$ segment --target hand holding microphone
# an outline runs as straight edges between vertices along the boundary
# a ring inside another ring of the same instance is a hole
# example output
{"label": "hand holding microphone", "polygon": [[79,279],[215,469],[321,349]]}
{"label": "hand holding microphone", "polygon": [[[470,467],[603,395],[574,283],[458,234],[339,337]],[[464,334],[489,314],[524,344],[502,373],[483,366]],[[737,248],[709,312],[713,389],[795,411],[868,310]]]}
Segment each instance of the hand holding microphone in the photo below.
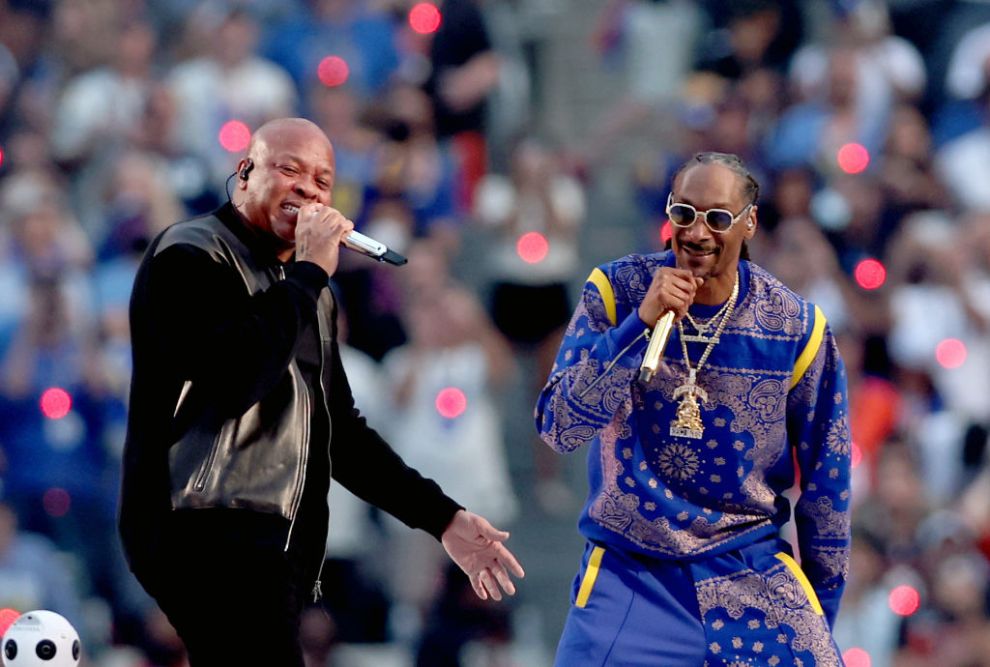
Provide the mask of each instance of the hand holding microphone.
{"label": "hand holding microphone", "polygon": [[694,275],[691,271],[670,267],[661,267],[654,275],[647,293],[638,309],[638,317],[649,326],[653,326],[653,332],[642,363],[639,378],[641,382],[649,382],[656,373],[665,346],[674,324],[685,316],[695,297],[698,288],[704,283],[704,279]]}
{"label": "hand holding microphone", "polygon": [[295,230],[296,258],[301,261],[311,261],[318,264],[331,276],[335,272],[339,262],[340,247],[343,246],[375,259],[400,266],[406,263],[406,258],[390,250],[383,244],[354,230],[354,224],[341,213],[332,207],[317,203],[311,203],[300,206]]}
{"label": "hand holding microphone", "polygon": [[346,236],[354,230],[354,224],[336,209],[319,203],[310,203],[299,207],[295,231],[296,261],[310,261],[320,265],[331,277],[338,267],[340,247]]}

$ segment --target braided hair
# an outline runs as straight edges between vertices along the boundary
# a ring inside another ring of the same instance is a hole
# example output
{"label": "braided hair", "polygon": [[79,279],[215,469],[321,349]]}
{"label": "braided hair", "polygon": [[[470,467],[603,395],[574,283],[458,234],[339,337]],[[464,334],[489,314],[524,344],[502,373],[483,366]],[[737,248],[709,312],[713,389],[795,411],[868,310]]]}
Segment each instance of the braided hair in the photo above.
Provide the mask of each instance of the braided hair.
{"label": "braided hair", "polygon": [[[757,181],[741,159],[735,154],[708,151],[696,153],[675,172],[671,182],[676,183],[681,174],[693,166],[716,164],[727,168],[739,177],[742,182],[744,196],[750,205],[755,205],[758,199],[760,187]],[[739,258],[746,260],[750,259],[748,247],[744,240]]]}

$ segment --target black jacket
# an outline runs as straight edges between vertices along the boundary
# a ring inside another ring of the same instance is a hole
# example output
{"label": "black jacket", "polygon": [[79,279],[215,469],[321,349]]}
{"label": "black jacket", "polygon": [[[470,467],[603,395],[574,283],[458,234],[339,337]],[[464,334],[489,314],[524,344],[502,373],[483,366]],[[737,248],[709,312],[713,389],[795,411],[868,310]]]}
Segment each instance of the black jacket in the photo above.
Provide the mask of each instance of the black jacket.
{"label": "black jacket", "polygon": [[[263,238],[247,226],[229,203],[210,215],[172,225],[152,242],[136,275],[130,313],[134,364],[122,481],[120,531],[132,570],[153,567],[162,542],[161,523],[172,509],[245,508],[294,520],[301,496],[310,445],[310,421],[315,399],[326,405],[331,435],[328,447],[333,478],[360,497],[384,509],[412,527],[421,527],[438,538],[460,507],[435,485],[407,466],[356,411],[336,343],[335,304],[324,269],[311,262],[281,263]],[[307,387],[295,358],[302,331],[316,317],[321,341],[321,387]]]}

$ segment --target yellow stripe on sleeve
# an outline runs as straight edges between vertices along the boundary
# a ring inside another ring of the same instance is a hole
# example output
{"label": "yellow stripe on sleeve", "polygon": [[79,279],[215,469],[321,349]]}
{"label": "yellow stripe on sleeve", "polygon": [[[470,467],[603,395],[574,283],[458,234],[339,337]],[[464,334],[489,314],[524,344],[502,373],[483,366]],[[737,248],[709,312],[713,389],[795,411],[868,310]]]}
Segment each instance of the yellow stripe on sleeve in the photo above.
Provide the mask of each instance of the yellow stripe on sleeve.
{"label": "yellow stripe on sleeve", "polygon": [[799,582],[816,614],[820,616],[824,616],[824,611],[812,586],[809,579],[800,566],[790,555],[785,552],[778,552],[775,557],[782,562],[791,572]]}
{"label": "yellow stripe on sleeve", "polygon": [[597,578],[602,558],[604,551],[604,547],[596,546],[593,549],[589,559],[588,565],[581,583],[575,604],[579,608],[584,608],[588,601]]}
{"label": "yellow stripe on sleeve", "polygon": [[617,324],[616,307],[614,292],[608,278],[601,269],[595,268],[589,276],[588,281],[595,285],[604,303],[606,314],[613,327]]}
{"label": "yellow stripe on sleeve", "polygon": [[815,317],[811,335],[805,347],[795,363],[790,383],[789,389],[793,389],[802,378],[815,358],[821,345],[824,335],[824,331],[826,323],[826,318],[820,309],[816,304],[815,309]]}

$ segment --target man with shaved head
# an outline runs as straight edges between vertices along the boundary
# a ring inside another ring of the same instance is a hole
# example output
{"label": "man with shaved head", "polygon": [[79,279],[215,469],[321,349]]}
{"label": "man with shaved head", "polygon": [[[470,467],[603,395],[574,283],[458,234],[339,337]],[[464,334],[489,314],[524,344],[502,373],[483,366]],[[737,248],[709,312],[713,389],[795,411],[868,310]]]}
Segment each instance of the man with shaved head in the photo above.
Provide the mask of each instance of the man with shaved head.
{"label": "man with shaved head", "polygon": [[331,206],[336,163],[330,141],[316,125],[304,119],[278,119],[259,128],[235,171],[236,185],[230,202],[212,213],[171,226],[152,242],[136,277],[131,306],[134,368],[123,470],[120,529],[130,567],[184,639],[192,666],[304,665],[298,638],[300,612],[306,602],[319,600],[328,520],[327,496],[331,477],[360,497],[441,540],[451,558],[465,571],[481,599],[515,593],[509,573],[522,577],[522,568],[502,543],[509,536],[447,497],[436,484],[405,465],[356,410],[336,343],[336,302],[328,284],[353,223]]}

